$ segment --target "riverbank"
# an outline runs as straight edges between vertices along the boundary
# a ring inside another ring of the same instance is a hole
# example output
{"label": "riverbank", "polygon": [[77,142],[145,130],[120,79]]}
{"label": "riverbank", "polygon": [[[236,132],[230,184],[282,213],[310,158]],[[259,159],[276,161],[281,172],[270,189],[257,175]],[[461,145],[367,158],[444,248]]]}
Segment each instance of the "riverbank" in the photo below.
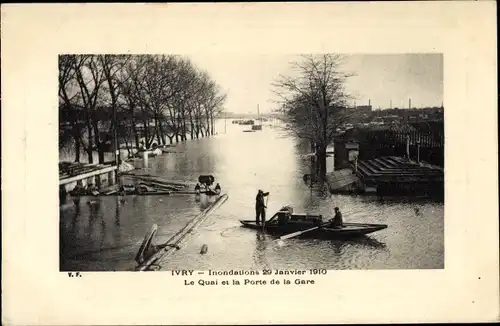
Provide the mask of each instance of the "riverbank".
{"label": "riverbank", "polygon": [[[127,144],[123,143],[119,145],[120,151],[120,156],[123,161],[131,162],[136,159],[142,159],[142,151],[149,151],[149,157],[152,157],[169,153],[176,153],[175,148],[179,145],[189,142],[205,138],[209,138],[218,135],[216,134],[199,138],[186,138],[186,140],[175,142],[171,144],[158,145],[154,148],[150,148],[145,150],[130,144],[127,148]],[[73,150],[63,149],[59,151],[59,162],[74,162],[75,158],[75,153]],[[88,153],[81,149],[79,163],[89,164],[89,160]],[[114,152],[105,152],[105,161],[115,161]],[[92,158],[93,162],[98,162],[98,151],[93,150],[92,153]],[[144,141],[144,138],[140,138],[139,141]],[[155,149],[160,150],[155,152]]]}

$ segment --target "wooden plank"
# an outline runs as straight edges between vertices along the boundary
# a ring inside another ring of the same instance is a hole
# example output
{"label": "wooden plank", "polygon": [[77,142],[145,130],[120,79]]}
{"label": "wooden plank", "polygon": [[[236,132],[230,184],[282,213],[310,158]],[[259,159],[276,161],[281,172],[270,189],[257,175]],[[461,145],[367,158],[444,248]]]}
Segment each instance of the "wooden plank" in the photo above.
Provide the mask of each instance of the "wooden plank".
{"label": "wooden plank", "polygon": [[[217,199],[211,206],[206,209],[196,216],[189,222],[179,231],[165,243],[175,246],[179,246],[189,233],[217,208],[225,202],[229,197],[225,194]],[[136,268],[137,271],[144,271],[148,269],[153,263],[161,261],[163,259],[175,249],[169,246],[165,246],[167,247],[161,249],[148,259],[148,261],[141,265]]]}

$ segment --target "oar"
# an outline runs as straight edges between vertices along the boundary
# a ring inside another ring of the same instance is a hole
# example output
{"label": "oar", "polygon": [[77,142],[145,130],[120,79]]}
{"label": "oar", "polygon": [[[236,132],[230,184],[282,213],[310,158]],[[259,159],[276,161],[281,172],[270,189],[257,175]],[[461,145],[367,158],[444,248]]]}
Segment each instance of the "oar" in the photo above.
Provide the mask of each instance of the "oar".
{"label": "oar", "polygon": [[301,231],[296,232],[282,236],[277,240],[283,240],[292,238],[298,236],[307,232],[309,232],[317,229],[321,226],[317,226],[315,227]]}

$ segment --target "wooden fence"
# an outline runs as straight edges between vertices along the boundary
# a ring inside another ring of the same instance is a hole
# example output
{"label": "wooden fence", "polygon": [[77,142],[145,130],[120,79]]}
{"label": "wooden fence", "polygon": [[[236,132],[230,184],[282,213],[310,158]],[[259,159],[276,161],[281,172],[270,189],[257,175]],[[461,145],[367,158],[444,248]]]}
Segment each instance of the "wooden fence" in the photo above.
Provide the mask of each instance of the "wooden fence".
{"label": "wooden fence", "polygon": [[432,164],[440,166],[444,166],[444,134],[443,130],[437,130],[433,128],[429,130],[415,130],[407,132],[391,130],[381,130],[367,131],[358,137],[359,145],[359,159],[365,160],[374,158],[380,156],[406,156],[407,137],[409,136],[410,140],[409,153],[412,160],[417,160],[417,151],[418,143],[420,146],[420,160]]}

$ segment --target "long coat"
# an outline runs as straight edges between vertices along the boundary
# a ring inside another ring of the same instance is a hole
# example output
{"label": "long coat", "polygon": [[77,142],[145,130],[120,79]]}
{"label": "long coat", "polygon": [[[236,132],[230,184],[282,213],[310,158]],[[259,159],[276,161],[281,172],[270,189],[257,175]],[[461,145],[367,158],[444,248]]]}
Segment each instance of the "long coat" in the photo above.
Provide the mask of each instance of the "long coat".
{"label": "long coat", "polygon": [[256,199],[256,204],[255,208],[258,209],[264,209],[265,206],[264,197],[269,195],[269,192],[265,193],[261,193],[257,194]]}

